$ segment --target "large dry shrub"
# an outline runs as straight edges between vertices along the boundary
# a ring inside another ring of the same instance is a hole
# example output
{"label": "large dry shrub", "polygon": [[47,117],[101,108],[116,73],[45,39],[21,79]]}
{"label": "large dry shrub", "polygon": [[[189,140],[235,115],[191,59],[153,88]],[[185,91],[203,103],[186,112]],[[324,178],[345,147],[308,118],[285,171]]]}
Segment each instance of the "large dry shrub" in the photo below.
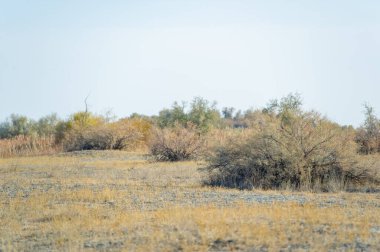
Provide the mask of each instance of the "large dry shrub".
{"label": "large dry shrub", "polygon": [[145,118],[141,118],[137,117],[138,118],[133,118],[125,119],[118,122],[120,123],[124,123],[128,125],[129,125],[130,129],[138,133],[139,137],[132,143],[134,144],[130,144],[130,148],[134,149],[135,150],[142,150],[146,151],[148,147],[148,144],[152,135],[153,124],[152,124],[151,120]]}
{"label": "large dry shrub", "polygon": [[161,129],[155,129],[150,142],[150,151],[157,161],[179,161],[193,159],[197,158],[202,152],[204,145],[204,139],[199,132],[199,130],[192,124],[188,124],[185,128],[177,123],[174,127]]}
{"label": "large dry shrub", "polygon": [[86,128],[73,128],[65,135],[64,144],[65,151],[90,150],[121,150],[129,148],[136,145],[140,141],[144,138],[143,132],[140,132],[132,122],[125,120],[113,123],[106,123]]}
{"label": "large dry shrub", "polygon": [[255,134],[242,140],[231,139],[229,144],[217,147],[213,155],[209,160],[208,170],[210,174],[209,184],[213,185],[249,189],[256,187],[267,189],[281,188],[285,187],[298,190],[317,190],[328,191],[341,189],[350,185],[363,183],[371,178],[368,168],[361,163],[356,152],[356,145],[354,141],[354,132],[348,128],[343,128],[321,117],[317,112],[302,112],[298,110],[286,110],[279,114],[268,115],[266,120],[258,127]]}

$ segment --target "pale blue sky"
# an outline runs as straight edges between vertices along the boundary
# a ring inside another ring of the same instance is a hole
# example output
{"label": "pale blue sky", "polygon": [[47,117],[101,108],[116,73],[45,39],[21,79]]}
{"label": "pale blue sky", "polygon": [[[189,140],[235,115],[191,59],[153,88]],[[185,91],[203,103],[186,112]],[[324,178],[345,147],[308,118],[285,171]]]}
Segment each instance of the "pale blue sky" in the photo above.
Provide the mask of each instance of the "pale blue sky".
{"label": "pale blue sky", "polygon": [[54,112],[64,117],[83,108],[83,100],[91,92],[88,102],[92,111],[100,113],[110,109],[120,117],[136,112],[146,114],[155,114],[164,107],[169,107],[173,101],[189,100],[196,96],[218,101],[218,107],[231,106],[243,109],[262,107],[271,99],[280,97],[292,92],[301,92],[306,108],[315,109],[339,123],[359,125],[363,119],[363,103],[368,102],[380,113],[380,1],[318,0],[262,0],[168,1],[32,0],[0,0],[0,120],[12,113],[22,114],[35,118]]}

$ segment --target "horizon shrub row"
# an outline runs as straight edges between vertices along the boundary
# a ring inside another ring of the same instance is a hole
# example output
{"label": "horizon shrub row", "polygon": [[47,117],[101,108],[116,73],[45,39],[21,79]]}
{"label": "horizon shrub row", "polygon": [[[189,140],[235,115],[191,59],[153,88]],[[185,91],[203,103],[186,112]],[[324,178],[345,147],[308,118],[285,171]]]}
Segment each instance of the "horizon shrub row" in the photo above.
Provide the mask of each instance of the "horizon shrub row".
{"label": "horizon shrub row", "polygon": [[[137,141],[140,147],[147,142],[153,128],[174,128],[179,126],[186,127],[190,124],[197,128],[200,134],[204,135],[212,129],[254,129],[262,124],[262,115],[272,115],[280,114],[286,110],[301,109],[302,101],[298,94],[291,94],[279,100],[272,100],[262,109],[250,109],[244,112],[231,107],[218,110],[215,102],[212,103],[200,97],[195,97],[189,104],[174,102],[171,108],[161,110],[157,116],[147,116],[134,113],[130,116],[116,121],[108,115],[97,115],[90,112],[76,112],[66,120],[62,120],[55,114],[45,116],[36,121],[21,115],[12,114],[5,121],[0,123],[0,139],[9,139],[19,136],[26,136],[34,138],[41,137],[55,137],[55,144],[63,144],[66,150],[97,149],[122,149],[135,146]],[[352,130],[355,134],[354,138],[358,146],[358,151],[362,154],[380,153],[380,121],[376,116],[373,107],[365,105],[365,120],[361,126],[355,129],[351,126],[340,126]],[[99,137],[102,143],[94,143]],[[73,141],[80,142],[77,146]]]}
{"label": "horizon shrub row", "polygon": [[204,182],[209,185],[247,189],[257,188],[272,189],[288,188],[296,190],[333,191],[353,188],[359,185],[380,183],[380,121],[376,116],[372,107],[365,105],[365,122],[357,129],[351,126],[342,126],[322,116],[317,111],[306,111],[302,109],[302,101],[299,95],[290,94],[278,100],[272,100],[264,109],[248,110],[242,113],[231,108],[224,108],[221,112],[216,109],[216,104],[197,97],[188,105],[175,102],[171,108],[161,110],[158,115],[150,117],[136,114],[119,120],[114,120],[107,116],[97,115],[87,111],[75,113],[66,120],[61,120],[54,114],[34,121],[23,116],[11,115],[7,121],[0,124],[0,157],[16,155],[30,155],[50,153],[56,151],[104,150],[148,150],[157,161],[177,161],[193,159],[202,159],[207,161],[208,180]]}

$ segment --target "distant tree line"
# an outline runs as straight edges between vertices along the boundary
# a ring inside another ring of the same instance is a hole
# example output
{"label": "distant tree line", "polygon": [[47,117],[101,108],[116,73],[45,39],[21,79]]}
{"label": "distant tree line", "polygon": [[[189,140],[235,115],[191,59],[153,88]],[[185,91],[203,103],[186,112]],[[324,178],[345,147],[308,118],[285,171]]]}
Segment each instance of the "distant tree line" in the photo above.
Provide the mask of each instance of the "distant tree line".
{"label": "distant tree line", "polygon": [[[0,123],[0,139],[10,139],[19,136],[42,137],[54,137],[57,143],[63,142],[69,135],[85,135],[92,132],[96,129],[101,130],[103,135],[112,135],[110,132],[106,133],[106,128],[121,132],[126,129],[126,123],[139,121],[141,124],[145,124],[145,128],[157,127],[163,129],[181,126],[186,128],[189,124],[193,128],[195,127],[199,134],[204,134],[208,132],[212,129],[241,128],[254,128],[264,123],[263,118],[264,115],[285,115],[290,111],[294,111],[299,110],[302,104],[301,97],[297,94],[291,94],[279,100],[272,100],[262,109],[251,109],[244,111],[238,110],[232,107],[226,107],[219,111],[216,106],[216,102],[212,102],[200,97],[195,97],[191,102],[174,102],[172,106],[161,110],[157,116],[146,116],[135,113],[128,117],[115,121],[113,116],[107,115],[97,115],[87,111],[82,111],[75,113],[65,120],[61,119],[55,114],[48,115],[36,120],[34,120],[22,115],[12,114],[4,121]],[[350,127],[355,133],[355,140],[358,145],[358,152],[362,154],[371,154],[380,152],[380,120],[376,115],[373,107],[369,105],[365,105],[365,119],[362,125],[356,129]],[[91,149],[91,143],[86,147]]]}

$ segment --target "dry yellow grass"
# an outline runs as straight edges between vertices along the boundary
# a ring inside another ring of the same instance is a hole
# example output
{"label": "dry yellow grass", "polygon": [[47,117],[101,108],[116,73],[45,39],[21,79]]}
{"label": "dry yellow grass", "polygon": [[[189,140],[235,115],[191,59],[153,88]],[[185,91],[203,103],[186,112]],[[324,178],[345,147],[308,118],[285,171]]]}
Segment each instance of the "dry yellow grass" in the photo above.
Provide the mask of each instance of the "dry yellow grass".
{"label": "dry yellow grass", "polygon": [[0,158],[12,157],[19,156],[27,156],[43,154],[50,154],[55,153],[60,150],[60,147],[56,145],[54,137],[40,137],[22,136],[18,136],[13,138],[7,139],[0,139]]}
{"label": "dry yellow grass", "polygon": [[72,155],[0,159],[0,250],[9,251],[49,251],[53,250],[86,251],[229,251],[279,251],[317,251],[336,250],[353,251],[357,250],[376,251],[380,249],[380,194],[352,194],[348,193],[320,194],[267,191],[243,191],[201,187],[202,174],[197,170],[199,164],[193,162],[171,163],[153,163],[144,159],[143,155],[121,152],[91,152]]}

